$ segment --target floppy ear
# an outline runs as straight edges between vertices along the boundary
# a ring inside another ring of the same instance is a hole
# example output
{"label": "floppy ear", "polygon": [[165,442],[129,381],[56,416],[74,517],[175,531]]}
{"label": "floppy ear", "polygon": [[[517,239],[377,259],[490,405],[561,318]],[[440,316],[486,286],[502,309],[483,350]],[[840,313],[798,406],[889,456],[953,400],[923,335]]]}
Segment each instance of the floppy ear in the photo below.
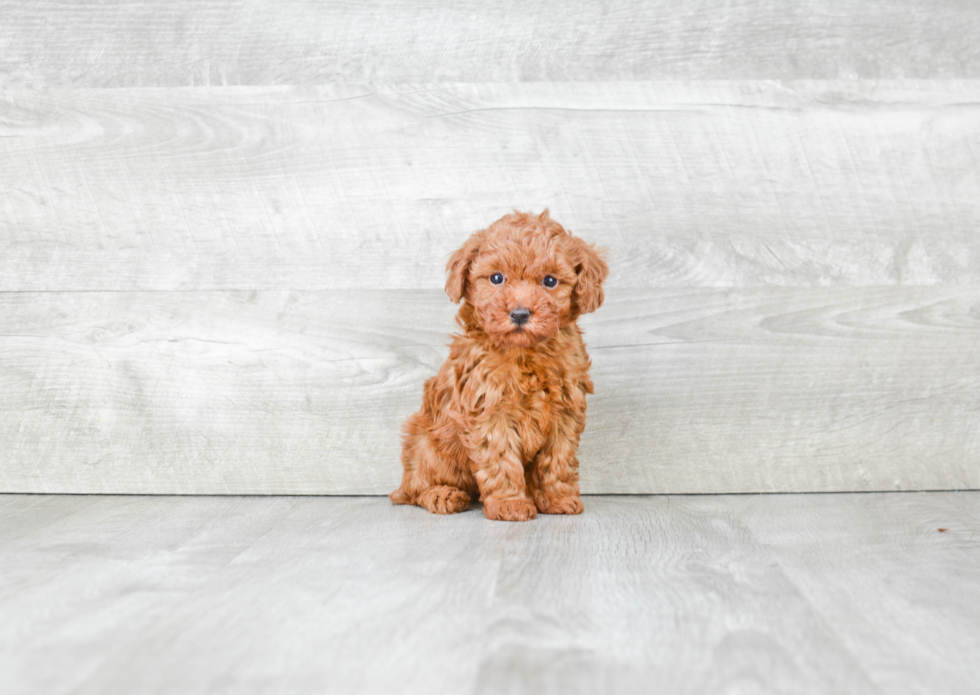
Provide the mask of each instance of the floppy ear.
{"label": "floppy ear", "polygon": [[602,284],[607,278],[609,271],[608,266],[596,248],[580,239],[573,237],[572,260],[577,276],[577,280],[573,293],[573,299],[576,310],[576,315],[593,312],[600,307],[604,299]]}
{"label": "floppy ear", "polygon": [[458,303],[465,297],[467,288],[467,279],[471,265],[479,251],[487,230],[482,230],[471,235],[464,245],[451,255],[446,267],[448,276],[445,287],[446,293],[454,303]]}

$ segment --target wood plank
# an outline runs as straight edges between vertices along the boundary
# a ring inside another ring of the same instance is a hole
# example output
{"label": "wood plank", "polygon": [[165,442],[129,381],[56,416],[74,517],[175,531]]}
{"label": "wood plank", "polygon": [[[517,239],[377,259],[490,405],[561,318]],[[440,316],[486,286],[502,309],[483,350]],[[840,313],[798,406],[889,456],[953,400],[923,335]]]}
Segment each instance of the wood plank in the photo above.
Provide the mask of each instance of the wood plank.
{"label": "wood plank", "polygon": [[452,322],[452,304],[441,299],[443,321],[428,328],[424,304],[394,293],[284,293],[0,293],[5,334],[2,340],[0,440],[5,442],[3,489],[77,492],[232,493],[377,493],[397,484],[399,423],[417,406],[422,381],[442,361]]}
{"label": "wood plank", "polygon": [[0,585],[0,688],[6,693],[44,692],[53,694],[75,692],[139,634],[174,610],[189,594],[198,591],[287,515],[295,503],[284,498],[264,498],[261,505],[234,498],[185,498],[151,499],[135,497],[75,498],[94,502],[83,512],[74,513],[59,524],[40,525],[34,532],[0,544],[3,569]]}
{"label": "wood plank", "polygon": [[[399,477],[399,426],[420,402],[422,382],[443,362],[454,308],[440,292],[281,292],[0,293],[0,315],[5,332],[0,341],[0,440],[5,442],[2,490],[16,492],[72,492],[236,494],[382,494],[394,489]],[[980,356],[975,349],[980,328],[980,290],[974,287],[883,287],[877,288],[714,290],[626,290],[610,293],[605,307],[584,319],[596,386],[582,449],[582,489],[593,493],[806,491],[980,488]]]}
{"label": "wood plank", "polygon": [[589,412],[603,414],[591,418],[583,453],[608,465],[593,465],[583,476],[590,490],[609,492],[745,492],[943,489],[980,488],[980,419],[980,361],[973,350],[980,328],[980,296],[975,288],[842,288],[832,290],[644,291],[602,307],[588,336],[599,388]]}
{"label": "wood plank", "polygon": [[[570,524],[562,541],[522,528],[507,538],[491,611],[498,617],[488,635],[488,652],[479,671],[476,693],[525,692],[632,692],[704,693],[737,690],[748,682],[759,692],[871,692],[862,665],[836,646],[836,638],[774,568],[765,552],[728,511],[727,500],[714,498],[630,498],[586,498],[587,513]],[[577,626],[573,640],[567,635],[569,622]]]}
{"label": "wood plank", "polygon": [[528,524],[491,523],[476,510],[453,518],[436,517],[416,508],[395,507],[383,499],[299,498],[113,498],[101,498],[82,518],[0,546],[0,556],[18,577],[17,590],[0,593],[0,686],[6,694],[140,692],[195,694],[224,689],[241,693],[268,692],[271,683],[284,692],[586,692],[607,684],[617,692],[649,692],[651,682],[675,693],[726,692],[752,684],[754,693],[874,693],[868,674],[732,512],[729,500],[712,498],[589,498],[585,515],[569,518],[542,517]]}
{"label": "wood plank", "polygon": [[6,543],[26,535],[42,532],[49,526],[56,526],[73,515],[82,512],[95,503],[96,497],[85,495],[55,496],[45,495],[5,495],[0,498],[0,543]]}
{"label": "wood plank", "polygon": [[975,493],[949,493],[940,495],[844,495],[827,498],[804,496],[732,499],[739,520],[751,530],[871,677],[878,692],[935,693],[975,689],[975,682],[966,685],[962,674],[975,672],[980,645],[980,584],[976,581],[980,573],[980,507]]}
{"label": "wood plank", "polygon": [[613,270],[609,287],[707,287],[980,284],[980,247],[975,243],[980,207],[980,81],[627,83],[191,89],[7,91],[0,100],[0,291],[259,289],[435,289],[442,286],[445,258],[470,234],[514,207],[537,210],[546,206],[573,231],[608,248]]}
{"label": "wood plank", "polygon": [[163,4],[127,0],[73,5],[52,0],[0,2],[2,59],[0,87],[62,85],[112,87],[445,81],[497,82],[567,80],[740,79],[980,77],[980,50],[973,38],[980,33],[980,14],[974,5],[953,0],[910,0],[901,4],[841,2],[789,5],[773,0],[707,0],[681,8],[664,0],[605,5],[586,2],[456,2],[383,0],[367,3],[292,3],[286,12],[276,2],[255,0],[174,1]]}

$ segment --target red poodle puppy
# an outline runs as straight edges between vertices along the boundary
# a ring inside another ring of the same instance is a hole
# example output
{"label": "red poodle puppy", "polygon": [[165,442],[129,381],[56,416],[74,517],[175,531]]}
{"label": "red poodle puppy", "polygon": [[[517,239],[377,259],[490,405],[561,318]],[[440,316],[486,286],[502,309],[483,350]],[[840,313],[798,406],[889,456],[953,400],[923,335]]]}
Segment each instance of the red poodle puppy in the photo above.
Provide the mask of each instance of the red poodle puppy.
{"label": "red poodle puppy", "polygon": [[538,511],[548,514],[578,514],[584,510],[579,494],[577,449],[586,421],[586,394],[593,393],[589,360],[576,319],[601,306],[608,267],[592,245],[572,236],[545,211],[539,217],[515,211],[475,234],[448,260],[446,292],[454,302],[464,301],[456,318],[464,333],[454,336],[449,357],[436,376],[425,382],[422,408],[405,422],[402,461],[404,469],[402,484],[389,498],[396,504],[416,504],[440,515],[464,511],[472,499],[481,498],[487,519],[521,521],[535,517]]}

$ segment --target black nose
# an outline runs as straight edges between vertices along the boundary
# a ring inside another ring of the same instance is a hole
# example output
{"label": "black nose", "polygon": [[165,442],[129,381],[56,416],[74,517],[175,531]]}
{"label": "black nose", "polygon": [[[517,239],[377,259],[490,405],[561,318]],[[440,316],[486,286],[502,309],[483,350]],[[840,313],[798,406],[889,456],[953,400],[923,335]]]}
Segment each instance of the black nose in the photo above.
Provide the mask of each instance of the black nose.
{"label": "black nose", "polygon": [[518,307],[510,311],[509,315],[512,322],[517,326],[521,326],[529,320],[531,313],[529,309],[522,307]]}

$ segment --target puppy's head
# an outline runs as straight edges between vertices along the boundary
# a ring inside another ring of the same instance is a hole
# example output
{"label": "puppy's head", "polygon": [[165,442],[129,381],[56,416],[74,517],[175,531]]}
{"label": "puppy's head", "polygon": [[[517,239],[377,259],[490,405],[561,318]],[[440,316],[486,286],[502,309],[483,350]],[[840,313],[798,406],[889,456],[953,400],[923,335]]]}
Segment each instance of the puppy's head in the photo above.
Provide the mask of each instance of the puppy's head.
{"label": "puppy's head", "polygon": [[517,212],[505,216],[486,229],[475,233],[448,261],[446,292],[455,303],[465,299],[471,305],[473,318],[499,345],[510,347],[531,347],[551,337],[582,314],[595,311],[603,302],[602,284],[608,275],[608,267],[594,247],[567,232],[545,211],[538,216]]}

